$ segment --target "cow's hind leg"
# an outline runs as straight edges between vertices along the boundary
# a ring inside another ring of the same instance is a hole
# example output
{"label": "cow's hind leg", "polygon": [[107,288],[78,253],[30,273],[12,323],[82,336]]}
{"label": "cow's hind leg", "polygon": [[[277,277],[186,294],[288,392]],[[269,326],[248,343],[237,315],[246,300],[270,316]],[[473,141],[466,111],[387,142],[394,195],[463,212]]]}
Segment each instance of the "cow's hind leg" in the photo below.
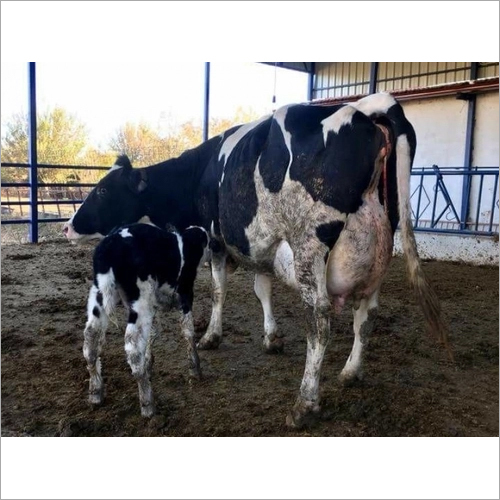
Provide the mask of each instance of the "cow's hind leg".
{"label": "cow's hind leg", "polygon": [[356,379],[362,379],[363,348],[367,345],[369,336],[372,332],[374,323],[377,316],[378,306],[378,290],[368,298],[364,298],[360,300],[356,300],[353,308],[354,322],[353,327],[355,337],[351,353],[339,377],[340,381],[344,383],[348,383]]}
{"label": "cow's hind leg", "polygon": [[325,251],[322,247],[314,253],[310,252],[296,252],[295,268],[296,276],[301,296],[309,315],[312,319],[312,324],[307,333],[307,349],[306,364],[298,398],[286,420],[288,427],[299,428],[306,424],[310,417],[319,412],[319,387],[321,367],[330,334],[330,325],[329,320],[330,304],[327,292],[326,281]]}
{"label": "cow's hind leg", "polygon": [[227,287],[227,280],[226,257],[226,253],[214,253],[211,260],[212,280],[212,313],[210,322],[207,331],[198,343],[198,349],[214,349],[218,347],[222,339],[222,310],[225,299]]}
{"label": "cow's hind leg", "polygon": [[151,380],[153,360],[151,350],[153,338],[153,322],[155,311],[154,295],[153,288],[148,282],[144,282],[141,288],[139,299],[131,303],[130,308],[128,322],[125,334],[125,350],[132,373],[138,384],[139,396],[142,417],[150,417],[154,414],[155,408]]}
{"label": "cow's hind leg", "polygon": [[284,344],[282,335],[277,332],[277,325],[273,315],[272,306],[272,279],[270,276],[262,274],[255,274],[254,289],[255,293],[262,305],[264,316],[264,328],[265,332],[263,344],[264,350],[268,353],[278,353],[283,352]]}
{"label": "cow's hind leg", "polygon": [[105,335],[108,324],[108,317],[103,307],[103,298],[102,294],[96,286],[92,285],[89,295],[87,307],[87,321],[84,332],[83,354],[87,363],[87,367],[90,376],[89,387],[89,402],[94,405],[101,404],[104,396],[104,388],[101,370],[101,361],[100,357],[105,341]]}

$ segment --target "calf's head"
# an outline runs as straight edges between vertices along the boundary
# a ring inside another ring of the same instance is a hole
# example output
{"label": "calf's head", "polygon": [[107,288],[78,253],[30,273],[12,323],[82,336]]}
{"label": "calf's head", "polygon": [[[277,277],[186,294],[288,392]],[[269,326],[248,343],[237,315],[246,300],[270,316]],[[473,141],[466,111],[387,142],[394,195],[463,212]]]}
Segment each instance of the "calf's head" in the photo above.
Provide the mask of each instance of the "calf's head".
{"label": "calf's head", "polygon": [[101,239],[105,236],[114,228],[118,226],[139,221],[145,215],[145,211],[142,193],[147,187],[147,175],[145,169],[133,169],[128,156],[119,156],[115,164],[106,175],[89,194],[83,203],[68,222],[63,226],[63,233],[69,241],[83,241],[95,239]]}

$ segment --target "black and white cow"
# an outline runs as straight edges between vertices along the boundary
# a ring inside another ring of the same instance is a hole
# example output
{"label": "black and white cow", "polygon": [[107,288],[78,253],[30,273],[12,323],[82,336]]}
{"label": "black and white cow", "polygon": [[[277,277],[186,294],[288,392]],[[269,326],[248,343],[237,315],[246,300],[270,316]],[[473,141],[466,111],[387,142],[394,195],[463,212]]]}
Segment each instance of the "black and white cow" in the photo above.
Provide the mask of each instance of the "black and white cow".
{"label": "black and white cow", "polygon": [[355,339],[351,354],[340,376],[344,380],[360,377],[363,350],[375,319],[378,303],[378,292],[391,259],[394,233],[400,221],[403,247],[408,263],[409,277],[422,306],[427,325],[445,341],[438,300],[426,281],[418,255],[410,217],[409,184],[416,143],[414,129],[405,117],[402,107],[387,93],[371,95],[351,104],[328,106],[301,104],[282,107],[271,115],[251,123],[233,128],[174,159],[143,169],[133,169],[127,158],[121,157],[106,177],[102,179],[64,228],[67,239],[74,240],[101,237],[117,225],[147,216],[158,225],[171,223],[180,228],[195,223],[209,230],[215,243],[212,248],[213,310],[208,330],[199,342],[199,348],[217,347],[222,337],[221,313],[226,291],[226,272],[228,258],[256,272],[255,291],[263,306],[266,348],[279,350],[283,346],[271,308],[271,275],[277,275],[297,290],[311,316],[312,328],[307,334],[307,354],[305,370],[297,401],[286,419],[289,426],[300,427],[309,415],[318,411],[320,371],[325,350],[330,334],[329,313],[332,302],[338,312],[349,297],[353,299]]}
{"label": "black and white cow", "polygon": [[88,317],[84,333],[83,351],[90,376],[89,391],[90,404],[101,404],[104,393],[100,356],[105,340],[106,329],[120,298],[128,310],[128,321],[125,333],[125,349],[129,365],[138,384],[142,416],[150,417],[154,412],[154,403],[151,382],[151,373],[153,360],[151,349],[155,336],[153,324],[157,305],[171,304],[177,301],[182,312],[181,329],[187,344],[188,358],[190,375],[197,378],[201,376],[199,360],[194,339],[194,330],[192,314],[193,288],[198,266],[208,251],[209,236],[202,227],[189,227],[180,234],[168,231],[149,224],[130,224],[122,227],[112,232],[99,243],[93,255],[94,281],[89,294],[87,310]]}

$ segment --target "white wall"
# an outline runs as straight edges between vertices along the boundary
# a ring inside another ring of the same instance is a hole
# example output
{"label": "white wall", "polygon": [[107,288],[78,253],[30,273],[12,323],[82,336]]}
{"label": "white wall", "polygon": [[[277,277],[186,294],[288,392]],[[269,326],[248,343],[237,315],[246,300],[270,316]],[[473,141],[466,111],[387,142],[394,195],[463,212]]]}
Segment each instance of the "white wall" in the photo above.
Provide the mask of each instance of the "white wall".
{"label": "white wall", "polygon": [[[415,129],[417,137],[417,148],[414,167],[431,167],[434,163],[440,167],[462,167],[464,163],[468,106],[468,102],[452,96],[403,102],[405,113]],[[475,264],[487,264],[498,265],[498,242],[490,237],[467,237],[451,235],[420,232],[416,234],[419,250],[424,258],[459,261]],[[499,166],[499,93],[494,92],[477,95],[473,150],[473,167]],[[481,204],[479,208],[479,222],[489,223],[493,204],[494,176],[484,177]],[[421,199],[420,220],[431,220],[435,176],[424,177],[424,191]],[[444,182],[459,216],[461,211],[463,178],[459,176],[444,176]],[[473,178],[471,189],[469,219],[475,219],[479,192],[479,178]],[[436,215],[440,214],[446,204],[444,196],[438,192]],[[443,216],[441,222],[456,220],[449,209]],[[421,178],[412,175],[412,193],[416,190]],[[499,224],[498,205],[494,204],[493,222]],[[417,206],[417,194],[412,197],[412,207],[415,214]],[[495,198],[498,199],[498,185]]]}
{"label": "white wall", "polygon": [[[451,96],[438,98],[422,99],[402,103],[407,117],[414,127],[417,138],[417,146],[414,167],[431,167],[435,164],[439,167],[462,167],[464,163],[467,116],[468,103]],[[432,219],[432,206],[436,179],[434,175],[425,177],[420,210],[419,219],[423,221]],[[462,176],[447,176],[444,181],[459,217],[462,200],[462,190],[463,180]],[[435,217],[439,215],[446,206],[446,200],[439,191],[437,200]],[[442,217],[441,221],[453,221],[458,222],[450,209]],[[416,190],[420,182],[420,178],[412,176],[411,193]],[[415,214],[417,207],[417,194],[412,199],[412,206]]]}
{"label": "white wall", "polygon": [[[447,261],[460,262],[475,265],[486,265],[499,266],[499,247],[498,240],[490,237],[462,236],[447,234],[440,234],[419,232],[415,234],[419,254],[421,258]],[[398,255],[402,255],[402,249],[400,237],[400,232],[398,231],[395,236],[394,249],[394,254]]]}
{"label": "white wall", "polygon": [[[473,166],[483,167],[492,166],[498,167],[499,163],[499,139],[500,135],[499,126],[500,119],[499,112],[499,94],[495,92],[478,95],[476,103],[476,116],[474,134]],[[493,221],[498,223],[498,206],[493,204],[494,182],[494,177],[484,177],[481,204],[479,208],[479,221],[489,223],[491,217],[492,207],[493,209]],[[480,180],[473,177],[471,189],[471,214],[475,217],[477,206],[477,202],[480,186]],[[498,199],[498,186],[497,184],[496,199]]]}

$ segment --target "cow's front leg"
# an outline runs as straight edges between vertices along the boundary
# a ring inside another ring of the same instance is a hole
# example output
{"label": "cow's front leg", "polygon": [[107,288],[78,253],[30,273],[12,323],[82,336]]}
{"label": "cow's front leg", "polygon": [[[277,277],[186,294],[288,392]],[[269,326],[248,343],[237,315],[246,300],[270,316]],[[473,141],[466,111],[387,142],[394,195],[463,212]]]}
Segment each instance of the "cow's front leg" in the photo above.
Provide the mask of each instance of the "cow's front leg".
{"label": "cow's front leg", "polygon": [[277,325],[273,315],[272,306],[272,279],[270,276],[262,274],[255,274],[254,291],[260,302],[264,313],[264,328],[265,332],[263,344],[264,350],[268,353],[278,353],[283,352],[284,344],[282,334],[279,334],[277,330]]}
{"label": "cow's front leg", "polygon": [[[304,375],[301,383],[299,395],[286,421],[288,426],[294,428],[302,428],[319,410],[319,386],[322,363],[330,334],[330,325],[329,321],[330,303],[328,297],[326,285],[326,272],[323,251],[321,255],[317,254],[309,260],[301,260],[299,254],[296,263],[296,274],[300,292],[310,318],[312,317],[312,323],[307,333],[307,354]],[[303,257],[308,259],[307,254]]]}
{"label": "cow's front leg", "polygon": [[226,259],[227,257],[225,253],[217,253],[213,252],[211,263],[212,279],[212,312],[210,322],[207,331],[198,343],[198,349],[214,349],[218,347],[222,339],[222,310],[226,295],[227,287],[227,278]]}
{"label": "cow's front leg", "polygon": [[363,348],[367,345],[369,336],[372,332],[374,323],[377,316],[378,306],[378,290],[369,297],[355,302],[353,309],[354,321],[353,328],[355,336],[351,353],[339,377],[341,382],[346,383],[362,378]]}

